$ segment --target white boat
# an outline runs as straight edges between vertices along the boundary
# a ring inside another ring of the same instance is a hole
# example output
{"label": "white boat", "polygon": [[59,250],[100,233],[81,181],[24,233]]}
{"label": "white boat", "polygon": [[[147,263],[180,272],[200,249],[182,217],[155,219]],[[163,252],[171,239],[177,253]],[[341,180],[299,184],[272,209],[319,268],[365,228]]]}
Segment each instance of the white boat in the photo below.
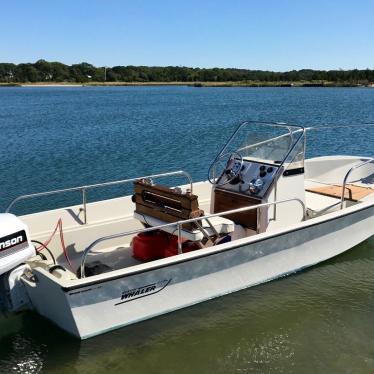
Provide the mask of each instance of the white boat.
{"label": "white boat", "polygon": [[[9,313],[31,308],[74,336],[84,339],[121,327],[284,276],[338,255],[374,235],[374,158],[358,156],[328,156],[305,159],[306,127],[280,123],[263,123],[246,121],[239,126],[209,167],[209,180],[193,183],[188,173],[180,171],[22,196],[12,202],[5,213],[0,214],[0,297],[2,309]],[[65,193],[72,191],[82,191],[82,204],[17,217],[9,212],[21,200]],[[88,203],[86,194],[91,188],[134,183],[134,195]],[[188,183],[175,188],[159,184],[164,177],[187,177]]]}

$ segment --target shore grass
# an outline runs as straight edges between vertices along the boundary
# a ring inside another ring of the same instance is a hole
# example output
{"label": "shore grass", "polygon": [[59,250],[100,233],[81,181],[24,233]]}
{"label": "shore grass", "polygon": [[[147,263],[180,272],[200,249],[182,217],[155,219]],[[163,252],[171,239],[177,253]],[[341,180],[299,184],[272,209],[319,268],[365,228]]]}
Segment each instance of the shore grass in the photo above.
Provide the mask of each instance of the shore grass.
{"label": "shore grass", "polygon": [[282,82],[276,81],[272,82],[256,81],[235,81],[219,82],[213,81],[211,82],[81,82],[36,82],[14,83],[0,83],[0,87],[17,87],[21,86],[26,87],[76,87],[87,86],[85,87],[106,86],[179,86],[202,87],[363,87],[363,85],[355,83],[349,82],[312,81],[304,81]]}
{"label": "shore grass", "polygon": [[0,83],[0,87],[20,87],[21,85],[22,84],[16,83]]}

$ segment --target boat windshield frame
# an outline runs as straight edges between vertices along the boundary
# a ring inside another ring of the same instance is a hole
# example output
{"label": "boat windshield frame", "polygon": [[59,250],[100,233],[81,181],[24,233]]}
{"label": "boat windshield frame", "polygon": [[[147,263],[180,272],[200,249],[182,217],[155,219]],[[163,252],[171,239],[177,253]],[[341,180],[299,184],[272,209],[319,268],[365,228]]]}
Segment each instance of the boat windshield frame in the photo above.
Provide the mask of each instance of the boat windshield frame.
{"label": "boat windshield frame", "polygon": [[[227,152],[228,147],[233,141],[236,137],[239,132],[246,126],[252,126],[277,127],[287,129],[288,132],[282,135],[266,139],[266,140],[244,146],[235,150],[236,153],[250,148],[257,147],[263,145],[267,143],[276,141],[287,136],[291,136],[292,143],[286,152],[282,160],[276,164],[279,166],[278,170],[281,171],[288,158],[299,144],[302,139],[304,140],[304,158],[305,156],[305,142],[306,136],[305,136],[307,128],[301,125],[291,124],[286,123],[282,122],[270,122],[247,120],[240,123],[239,125],[226,142],[212,162],[208,170],[208,179],[211,172],[217,160],[227,153],[228,154],[233,152]],[[293,138],[295,134],[297,136]]]}

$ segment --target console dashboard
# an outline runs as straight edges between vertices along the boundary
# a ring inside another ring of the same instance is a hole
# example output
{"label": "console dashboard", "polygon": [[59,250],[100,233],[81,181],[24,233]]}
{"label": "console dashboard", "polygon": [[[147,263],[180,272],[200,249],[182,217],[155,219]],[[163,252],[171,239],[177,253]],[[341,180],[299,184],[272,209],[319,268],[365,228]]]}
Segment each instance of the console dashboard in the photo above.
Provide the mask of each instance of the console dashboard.
{"label": "console dashboard", "polygon": [[[259,161],[253,161],[242,159],[244,160],[234,159],[230,171],[236,175],[230,182],[220,185],[220,180],[223,176],[219,177],[217,187],[221,190],[223,190],[237,193],[261,200],[265,197],[271,186],[279,169],[278,165],[264,163]],[[223,172],[227,174],[227,170]]]}
{"label": "console dashboard", "polygon": [[[244,207],[248,207],[267,202],[268,194],[275,179],[280,166],[257,161],[235,158],[230,160],[222,174],[218,179],[214,189],[214,200],[213,211],[216,213]],[[227,218],[244,227],[258,232],[262,232],[266,230],[268,219],[267,220],[268,208],[261,208],[259,209],[253,209],[225,216]]]}

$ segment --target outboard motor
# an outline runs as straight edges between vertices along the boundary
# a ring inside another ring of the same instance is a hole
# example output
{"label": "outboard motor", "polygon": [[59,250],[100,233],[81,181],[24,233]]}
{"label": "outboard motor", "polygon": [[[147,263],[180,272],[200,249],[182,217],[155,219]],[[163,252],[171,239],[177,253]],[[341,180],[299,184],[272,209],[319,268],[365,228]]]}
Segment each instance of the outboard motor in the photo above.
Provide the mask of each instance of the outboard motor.
{"label": "outboard motor", "polygon": [[7,312],[14,312],[26,306],[29,302],[25,287],[20,279],[23,273],[26,268],[25,261],[36,254],[35,249],[31,243],[29,237],[28,228],[20,219],[13,215],[8,213],[4,213],[0,215],[0,310]]}

